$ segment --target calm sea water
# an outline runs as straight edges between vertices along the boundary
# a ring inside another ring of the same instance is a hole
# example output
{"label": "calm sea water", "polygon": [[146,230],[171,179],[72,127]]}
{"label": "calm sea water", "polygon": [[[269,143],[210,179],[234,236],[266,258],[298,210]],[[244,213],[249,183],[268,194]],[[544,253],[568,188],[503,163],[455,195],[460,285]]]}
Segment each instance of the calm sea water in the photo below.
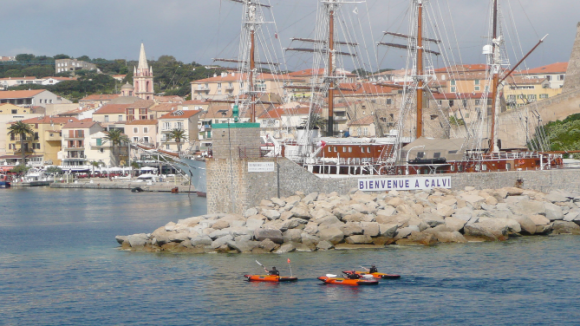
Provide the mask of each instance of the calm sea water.
{"label": "calm sea water", "polygon": [[[149,232],[170,221],[205,213],[205,199],[183,195],[134,193],[118,190],[55,190],[45,188],[20,190],[14,189],[0,191],[0,325],[273,325],[329,325],[333,324],[374,325],[396,324],[533,325],[580,324],[580,237],[564,236],[524,238],[501,243],[486,243],[463,245],[440,245],[432,248],[392,246],[385,250],[339,251],[320,253],[293,253],[286,255],[186,255],[133,253],[116,250],[115,235]],[[403,279],[382,282],[379,286],[354,288],[319,284],[315,277],[375,263],[381,271],[403,274]],[[264,284],[243,282],[242,274],[261,272],[255,260],[288,272],[287,258],[291,259],[293,273],[302,279],[296,284]]]}

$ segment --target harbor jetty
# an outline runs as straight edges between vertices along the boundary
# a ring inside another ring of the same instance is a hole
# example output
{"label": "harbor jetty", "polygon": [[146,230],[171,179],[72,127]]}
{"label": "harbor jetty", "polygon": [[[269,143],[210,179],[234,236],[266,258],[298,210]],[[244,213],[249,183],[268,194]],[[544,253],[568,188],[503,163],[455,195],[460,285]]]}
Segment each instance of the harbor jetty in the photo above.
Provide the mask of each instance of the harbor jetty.
{"label": "harbor jetty", "polygon": [[492,241],[505,241],[514,237],[565,234],[580,235],[580,192],[570,192],[555,190],[548,193],[511,187],[479,190],[466,186],[463,190],[435,189],[408,192],[396,191],[377,193],[366,193],[353,189],[348,195],[297,192],[292,196],[262,200],[258,206],[247,209],[243,214],[231,214],[221,213],[198,216],[167,223],[149,234],[138,234],[115,237],[121,249],[135,251],[199,253],[285,253],[293,251],[309,251],[339,249],[380,248],[391,245],[415,245],[430,246],[442,243],[462,243]]}

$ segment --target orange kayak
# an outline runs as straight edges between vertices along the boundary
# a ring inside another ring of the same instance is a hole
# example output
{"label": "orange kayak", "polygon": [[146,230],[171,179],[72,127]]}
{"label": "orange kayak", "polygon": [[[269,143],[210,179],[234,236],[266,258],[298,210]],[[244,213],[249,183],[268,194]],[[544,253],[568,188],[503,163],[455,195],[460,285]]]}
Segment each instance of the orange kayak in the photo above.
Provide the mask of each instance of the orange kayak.
{"label": "orange kayak", "polygon": [[378,285],[378,281],[374,279],[348,279],[336,277],[332,277],[336,275],[328,275],[326,276],[322,276],[318,278],[320,280],[326,284],[333,284],[353,286],[366,285]]}
{"label": "orange kayak", "polygon": [[375,273],[371,273],[360,271],[344,271],[342,272],[348,275],[353,274],[353,273],[362,276],[367,275],[371,275],[375,278],[380,279],[397,279],[401,277],[400,275],[395,274]]}
{"label": "orange kayak", "polygon": [[257,282],[291,282],[296,281],[299,279],[296,277],[279,276],[273,275],[244,275],[245,278],[250,282],[254,281]]}

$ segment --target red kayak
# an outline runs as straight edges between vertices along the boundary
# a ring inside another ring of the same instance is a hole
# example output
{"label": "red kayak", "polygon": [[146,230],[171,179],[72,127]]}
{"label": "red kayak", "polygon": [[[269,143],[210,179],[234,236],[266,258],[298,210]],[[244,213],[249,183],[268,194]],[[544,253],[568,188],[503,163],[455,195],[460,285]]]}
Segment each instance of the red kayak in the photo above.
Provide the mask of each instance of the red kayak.
{"label": "red kayak", "polygon": [[323,283],[328,284],[346,285],[350,286],[371,285],[378,285],[379,282],[373,278],[368,279],[364,278],[358,279],[353,279],[341,278],[331,274],[327,274],[326,276],[322,276],[317,279],[321,280]]}
{"label": "red kayak", "polygon": [[298,280],[298,278],[296,277],[279,276],[273,275],[244,275],[245,278],[250,282],[293,282]]}
{"label": "red kayak", "polygon": [[360,271],[344,271],[342,272],[348,275],[355,274],[356,274],[362,277],[362,276],[367,275],[372,275],[374,278],[379,279],[398,279],[402,276],[395,274],[375,273],[371,273]]}

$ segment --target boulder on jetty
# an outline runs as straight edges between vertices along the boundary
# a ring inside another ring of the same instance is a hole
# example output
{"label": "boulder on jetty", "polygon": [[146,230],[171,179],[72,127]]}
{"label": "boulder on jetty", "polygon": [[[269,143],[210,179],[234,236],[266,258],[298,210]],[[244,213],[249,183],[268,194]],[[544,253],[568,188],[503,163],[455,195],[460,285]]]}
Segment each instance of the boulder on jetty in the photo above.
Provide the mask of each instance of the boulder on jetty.
{"label": "boulder on jetty", "polygon": [[561,234],[580,235],[580,193],[571,193],[557,190],[546,194],[537,191],[512,188],[477,190],[471,186],[461,190],[438,189],[410,192],[364,193],[353,189],[349,195],[315,193],[307,194],[300,192],[288,197],[262,200],[258,206],[247,209],[243,215],[233,214],[207,214],[168,223],[149,234],[138,234],[115,237],[122,249],[133,251],[211,253],[285,253],[295,251],[309,251],[354,248],[374,248],[391,244],[429,246],[441,243],[459,243],[493,241],[504,241],[514,236]]}

